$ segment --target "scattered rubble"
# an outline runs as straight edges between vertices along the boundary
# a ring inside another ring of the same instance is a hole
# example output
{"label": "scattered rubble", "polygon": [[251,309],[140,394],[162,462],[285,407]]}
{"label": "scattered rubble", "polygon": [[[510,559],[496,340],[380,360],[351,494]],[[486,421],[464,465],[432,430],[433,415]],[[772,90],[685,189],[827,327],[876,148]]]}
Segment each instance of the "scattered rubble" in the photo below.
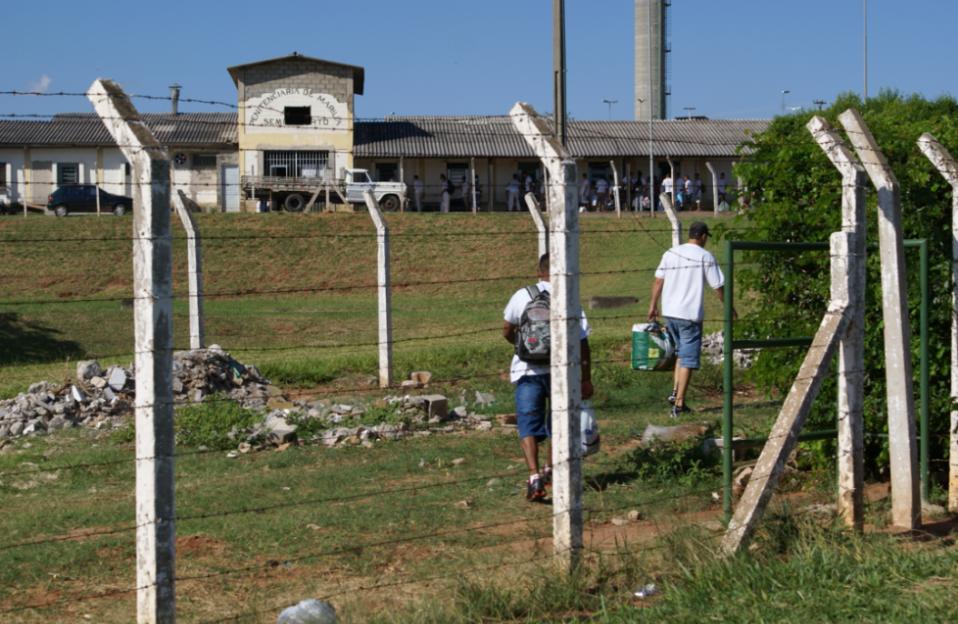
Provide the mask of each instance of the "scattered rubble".
{"label": "scattered rubble", "polygon": [[[720,365],[724,362],[724,329],[702,337],[702,349],[705,356],[710,363]],[[761,349],[745,349],[733,351],[733,361],[735,366],[743,370],[749,369],[757,358]]]}

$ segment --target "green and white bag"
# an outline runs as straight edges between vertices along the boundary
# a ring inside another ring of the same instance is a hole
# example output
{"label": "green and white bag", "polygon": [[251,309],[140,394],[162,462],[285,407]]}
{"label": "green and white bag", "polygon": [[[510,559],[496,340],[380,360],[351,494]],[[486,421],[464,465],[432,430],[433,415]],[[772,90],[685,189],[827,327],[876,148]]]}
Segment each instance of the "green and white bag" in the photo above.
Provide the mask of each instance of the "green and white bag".
{"label": "green and white bag", "polygon": [[676,361],[676,346],[673,338],[665,326],[657,322],[637,324],[633,326],[632,357],[632,370],[653,371],[674,371]]}

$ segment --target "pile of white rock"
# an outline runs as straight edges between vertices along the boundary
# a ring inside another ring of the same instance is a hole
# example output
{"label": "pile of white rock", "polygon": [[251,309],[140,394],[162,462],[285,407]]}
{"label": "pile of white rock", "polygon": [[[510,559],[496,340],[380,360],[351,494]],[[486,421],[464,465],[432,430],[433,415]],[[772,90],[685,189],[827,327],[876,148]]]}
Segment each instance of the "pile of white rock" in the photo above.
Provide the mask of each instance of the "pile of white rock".
{"label": "pile of white rock", "polygon": [[[706,335],[702,339],[702,349],[706,357],[710,363],[720,365],[724,363],[724,329],[712,334]],[[751,368],[761,349],[742,349],[733,351],[733,361],[736,367],[745,370]]]}
{"label": "pile of white rock", "polygon": [[[110,428],[122,425],[132,413],[136,391],[135,365],[131,363],[130,367],[113,366],[103,369],[97,360],[77,362],[75,380],[59,384],[43,381],[31,385],[26,393],[20,393],[16,398],[0,401],[0,439],[45,431],[53,431],[83,425]],[[173,359],[173,384],[174,400],[177,405],[200,401],[206,396],[223,392],[248,409],[292,406],[280,390],[261,377],[255,366],[247,366],[237,361],[216,344],[207,349],[175,352]]]}

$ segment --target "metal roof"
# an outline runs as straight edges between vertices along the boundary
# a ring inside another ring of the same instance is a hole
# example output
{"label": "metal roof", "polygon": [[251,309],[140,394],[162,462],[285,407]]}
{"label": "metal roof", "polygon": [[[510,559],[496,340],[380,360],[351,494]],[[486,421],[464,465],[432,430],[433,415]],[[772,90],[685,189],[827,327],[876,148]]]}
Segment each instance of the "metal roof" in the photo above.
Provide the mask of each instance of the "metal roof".
{"label": "metal roof", "polygon": [[306,56],[294,52],[286,56],[263,60],[234,66],[227,68],[234,82],[238,87],[238,70],[260,65],[273,63],[278,61],[297,60],[302,60],[323,63],[340,67],[352,68],[353,72],[353,92],[357,95],[363,95],[364,89],[364,73],[365,71],[363,67],[315,58]]}
{"label": "metal roof", "polygon": [[[49,121],[0,120],[0,146],[112,146],[116,144],[96,113],[67,113],[56,115]],[[221,113],[187,113],[174,115],[167,113],[145,113],[140,116],[154,133],[162,145],[197,145],[224,147],[237,144],[237,112]]]}
{"label": "metal roof", "polygon": [[[361,158],[416,157],[437,158],[487,157],[508,158],[536,158],[532,150],[516,130],[508,116],[464,117],[388,117],[383,121],[364,121],[355,123],[354,156]],[[762,119],[731,120],[677,119],[653,121],[653,149],[656,156],[697,157],[736,157],[736,148],[747,138],[746,132],[763,132],[772,120]],[[649,154],[649,129],[647,121],[574,121],[568,122],[568,147],[575,156],[585,158],[608,158],[641,156]]]}

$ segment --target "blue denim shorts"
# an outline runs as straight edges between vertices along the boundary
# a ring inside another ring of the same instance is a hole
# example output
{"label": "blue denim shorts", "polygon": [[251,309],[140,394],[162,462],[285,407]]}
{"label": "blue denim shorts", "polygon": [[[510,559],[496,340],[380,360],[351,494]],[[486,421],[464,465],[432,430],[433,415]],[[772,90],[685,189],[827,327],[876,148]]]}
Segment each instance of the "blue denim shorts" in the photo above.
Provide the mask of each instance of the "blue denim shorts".
{"label": "blue denim shorts", "polygon": [[682,368],[700,369],[700,356],[703,333],[703,323],[680,319],[666,318],[666,325],[676,344],[676,355],[680,360],[679,364]]}
{"label": "blue denim shorts", "polygon": [[551,437],[551,411],[545,408],[551,392],[551,375],[525,375],[518,380],[515,391],[515,399],[517,414],[517,422],[520,438],[533,437],[539,442]]}

